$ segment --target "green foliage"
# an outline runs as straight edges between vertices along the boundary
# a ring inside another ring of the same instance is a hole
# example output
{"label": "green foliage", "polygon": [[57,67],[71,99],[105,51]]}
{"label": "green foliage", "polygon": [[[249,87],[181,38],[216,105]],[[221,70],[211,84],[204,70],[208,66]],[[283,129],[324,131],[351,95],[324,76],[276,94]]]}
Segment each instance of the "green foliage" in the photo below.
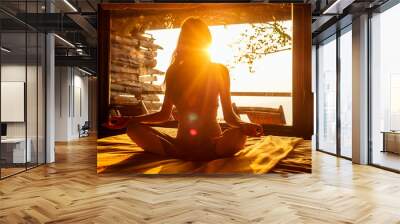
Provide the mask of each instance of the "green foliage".
{"label": "green foliage", "polygon": [[267,23],[249,24],[252,26],[241,33],[239,39],[230,45],[237,52],[232,63],[227,66],[233,68],[237,64],[246,63],[248,67],[250,73],[254,73],[254,62],[258,59],[260,59],[266,55],[272,53],[285,49],[291,48],[292,43],[292,39],[287,29],[282,22],[275,21],[273,22]]}

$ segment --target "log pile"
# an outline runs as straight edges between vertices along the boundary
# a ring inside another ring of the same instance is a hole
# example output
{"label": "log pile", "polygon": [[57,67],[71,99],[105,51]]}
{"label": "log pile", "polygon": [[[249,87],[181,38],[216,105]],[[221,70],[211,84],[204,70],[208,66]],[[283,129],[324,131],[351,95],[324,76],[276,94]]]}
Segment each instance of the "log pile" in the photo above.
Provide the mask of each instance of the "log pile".
{"label": "log pile", "polygon": [[160,100],[156,94],[162,93],[162,88],[158,85],[154,85],[153,82],[158,80],[156,75],[162,75],[164,73],[154,68],[157,63],[156,58],[157,54],[157,50],[162,48],[154,43],[154,38],[150,35],[143,32],[141,33],[132,33],[129,35],[122,35],[116,32],[111,32],[110,39],[110,104],[114,106],[123,105],[139,105],[141,100],[150,112],[159,110],[161,105]]}

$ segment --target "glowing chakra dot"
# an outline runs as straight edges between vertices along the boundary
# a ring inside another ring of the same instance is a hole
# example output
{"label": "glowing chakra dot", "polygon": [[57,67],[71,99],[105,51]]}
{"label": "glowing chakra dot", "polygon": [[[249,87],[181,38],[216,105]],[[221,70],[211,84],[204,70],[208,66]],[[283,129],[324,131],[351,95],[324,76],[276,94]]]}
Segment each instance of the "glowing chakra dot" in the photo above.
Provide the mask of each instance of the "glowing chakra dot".
{"label": "glowing chakra dot", "polygon": [[190,129],[189,131],[190,135],[195,136],[198,134],[196,129]]}
{"label": "glowing chakra dot", "polygon": [[190,113],[188,117],[189,121],[193,121],[197,120],[198,116],[196,115],[198,114],[192,113],[191,114]]}

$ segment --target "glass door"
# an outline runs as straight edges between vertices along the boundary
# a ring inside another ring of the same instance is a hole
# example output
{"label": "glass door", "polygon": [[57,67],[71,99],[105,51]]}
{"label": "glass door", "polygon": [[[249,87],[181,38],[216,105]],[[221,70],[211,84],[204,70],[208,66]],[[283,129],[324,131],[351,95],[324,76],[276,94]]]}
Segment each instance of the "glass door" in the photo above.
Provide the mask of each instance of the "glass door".
{"label": "glass door", "polygon": [[1,104],[0,108],[1,110],[2,137],[1,142],[1,174],[3,178],[26,170],[26,163],[31,161],[30,143],[27,142],[26,105],[26,92],[27,64],[26,66],[27,57],[26,46],[27,40],[26,32],[2,32],[1,37]]}
{"label": "glass door", "polygon": [[[46,41],[45,34],[26,24],[10,16],[0,12],[0,16],[10,22],[8,23],[0,23],[0,44],[1,50],[0,59],[1,103],[0,108],[1,114],[0,118],[1,124],[0,165],[0,178],[4,178],[37,166],[41,164],[45,163],[45,57],[46,59],[45,47]],[[22,16],[27,13],[39,13],[44,12],[44,1],[9,1],[0,3],[0,7],[6,7]]]}

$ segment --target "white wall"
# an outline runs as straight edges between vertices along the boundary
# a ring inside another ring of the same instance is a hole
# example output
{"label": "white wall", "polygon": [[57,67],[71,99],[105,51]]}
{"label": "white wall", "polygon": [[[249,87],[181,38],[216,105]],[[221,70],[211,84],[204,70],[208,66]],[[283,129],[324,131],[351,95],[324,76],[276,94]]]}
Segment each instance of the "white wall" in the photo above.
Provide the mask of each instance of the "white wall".
{"label": "white wall", "polygon": [[[36,67],[32,66],[25,67],[25,65],[12,64],[6,65],[1,65],[1,81],[11,81],[26,82],[25,78],[27,70],[28,74],[27,100],[27,112],[28,128],[33,127],[36,131],[36,127],[37,113],[29,113],[36,110],[37,103],[36,94],[36,79],[34,79],[29,75],[34,73],[36,76]],[[25,122],[12,122],[7,124],[7,137],[25,137]],[[1,108],[2,110],[6,110],[8,108]],[[29,129],[28,132],[29,135]]]}
{"label": "white wall", "polygon": [[[20,65],[16,64],[12,65],[8,65],[2,65],[1,68],[1,81],[18,81],[25,82],[25,75],[26,73],[25,68],[26,70],[25,65]],[[7,137],[25,137],[25,123],[23,122],[18,122],[14,123],[7,123]],[[1,110],[5,110],[7,108],[1,108]]]}
{"label": "white wall", "polygon": [[69,98],[68,91],[70,80],[68,71],[69,71],[67,67],[56,67],[55,70],[55,128],[55,141],[64,141],[68,140],[69,124],[68,125],[69,109],[69,102],[68,104]]}
{"label": "white wall", "polygon": [[73,136],[77,136],[79,135],[78,130],[77,128],[78,124],[83,125],[88,119],[89,114],[88,107],[89,104],[88,99],[89,94],[88,93],[88,77],[86,76],[84,77],[80,75],[83,73],[78,73],[78,75],[76,75],[76,71],[75,69],[74,81],[73,86],[74,84],[74,101],[75,105],[72,111],[73,111],[72,130],[72,134]]}
{"label": "white wall", "polygon": [[55,141],[67,141],[79,138],[78,125],[83,125],[85,121],[88,121],[89,114],[88,103],[88,77],[84,76],[84,74],[75,68],[69,67],[56,67],[55,98]]}

